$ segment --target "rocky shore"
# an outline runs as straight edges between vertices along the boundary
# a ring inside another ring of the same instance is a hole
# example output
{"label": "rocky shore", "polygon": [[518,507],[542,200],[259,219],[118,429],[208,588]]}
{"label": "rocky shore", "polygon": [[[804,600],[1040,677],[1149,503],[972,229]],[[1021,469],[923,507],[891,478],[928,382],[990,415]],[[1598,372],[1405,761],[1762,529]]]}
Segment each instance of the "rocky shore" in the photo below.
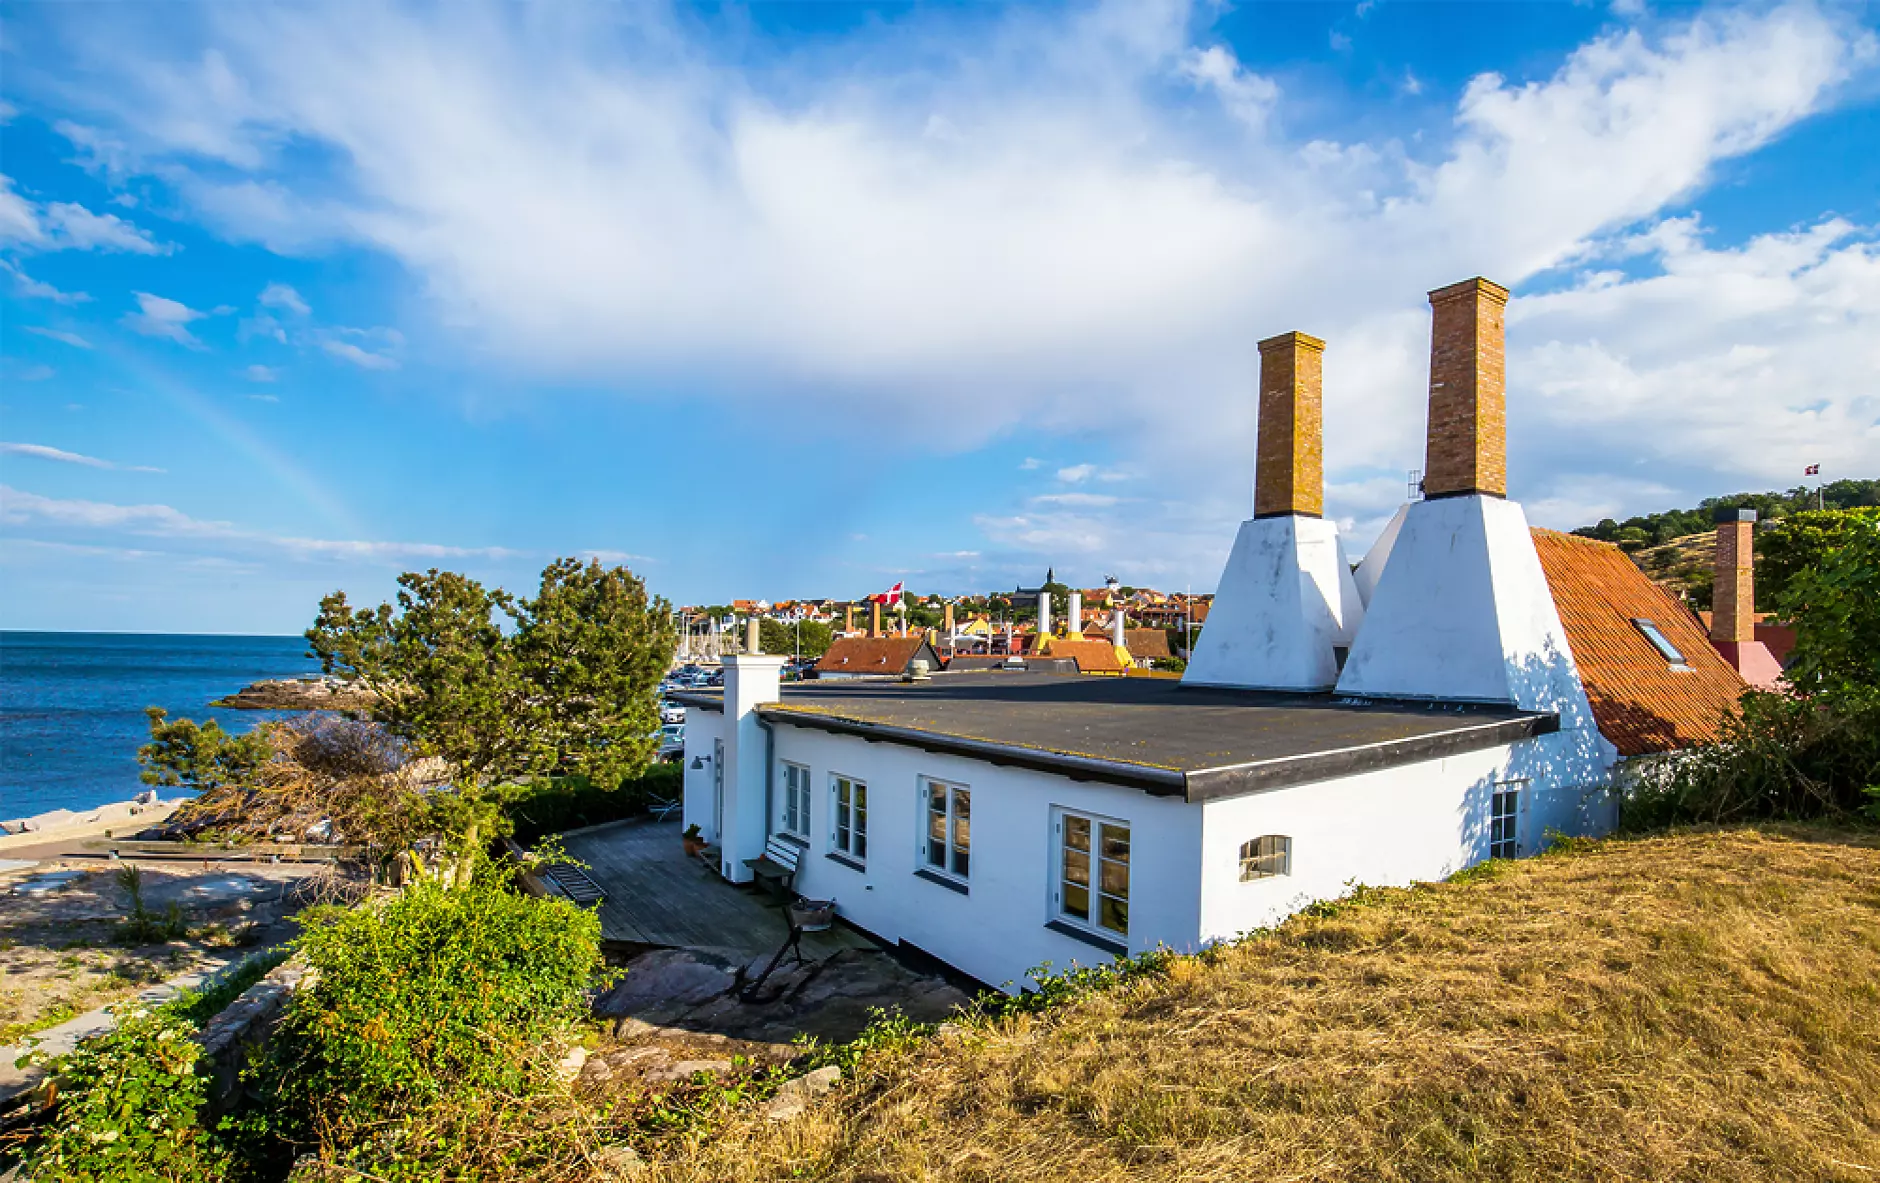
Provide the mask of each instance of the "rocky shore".
{"label": "rocky shore", "polygon": [[360,710],[370,708],[377,696],[370,691],[333,678],[309,678],[302,679],[266,680],[252,684],[232,695],[213,701],[210,706],[223,708],[265,710]]}

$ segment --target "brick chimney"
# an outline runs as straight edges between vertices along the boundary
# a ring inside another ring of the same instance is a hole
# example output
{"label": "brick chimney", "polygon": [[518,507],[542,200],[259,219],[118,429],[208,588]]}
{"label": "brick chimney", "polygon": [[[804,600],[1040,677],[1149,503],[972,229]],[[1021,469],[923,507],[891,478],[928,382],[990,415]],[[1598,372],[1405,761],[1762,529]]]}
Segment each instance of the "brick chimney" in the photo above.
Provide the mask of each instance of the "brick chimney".
{"label": "brick chimney", "polygon": [[852,634],[855,632],[855,608],[852,603],[845,606],[845,617],[844,634]]}
{"label": "brick chimney", "polygon": [[1479,277],[1429,292],[1433,315],[1426,457],[1423,485],[1426,498],[1479,494],[1506,497],[1505,312],[1509,290]]}
{"label": "brick chimney", "polygon": [[1758,515],[1755,510],[1719,509],[1716,514],[1713,597],[1710,638],[1719,644],[1754,641],[1753,528]]}
{"label": "brick chimney", "polygon": [[1260,374],[1254,517],[1259,518],[1293,515],[1320,517],[1323,511],[1322,446],[1322,364],[1325,342],[1300,332],[1291,332],[1259,342]]}
{"label": "brick chimney", "polygon": [[953,603],[945,602],[943,610],[943,630],[950,642],[955,630],[955,609]]}
{"label": "brick chimney", "polygon": [[1323,519],[1322,400],[1323,341],[1300,332],[1290,332],[1258,342],[1261,360],[1258,399],[1254,515],[1241,525],[1217,586],[1208,620],[1183,675],[1184,684],[1298,691],[1330,691],[1337,680],[1339,652],[1350,643],[1364,612],[1334,523]]}
{"label": "brick chimney", "polygon": [[882,606],[879,600],[871,602],[871,621],[868,635],[872,638],[884,635],[881,622],[882,612]]}
{"label": "brick chimney", "polygon": [[1716,649],[1750,685],[1772,689],[1782,676],[1781,665],[1756,636],[1753,573],[1753,530],[1758,514],[1752,509],[1720,509],[1715,513],[1716,529],[1710,639]]}

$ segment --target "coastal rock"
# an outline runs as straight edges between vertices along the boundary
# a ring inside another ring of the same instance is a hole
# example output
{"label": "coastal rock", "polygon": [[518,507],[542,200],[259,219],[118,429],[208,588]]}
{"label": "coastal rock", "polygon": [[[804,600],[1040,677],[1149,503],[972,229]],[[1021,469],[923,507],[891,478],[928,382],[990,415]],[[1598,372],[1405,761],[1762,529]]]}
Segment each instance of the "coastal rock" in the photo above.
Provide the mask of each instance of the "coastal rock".
{"label": "coastal rock", "polygon": [[232,695],[213,701],[210,706],[237,709],[276,710],[357,710],[370,708],[378,698],[370,691],[334,678],[263,680],[246,687]]}

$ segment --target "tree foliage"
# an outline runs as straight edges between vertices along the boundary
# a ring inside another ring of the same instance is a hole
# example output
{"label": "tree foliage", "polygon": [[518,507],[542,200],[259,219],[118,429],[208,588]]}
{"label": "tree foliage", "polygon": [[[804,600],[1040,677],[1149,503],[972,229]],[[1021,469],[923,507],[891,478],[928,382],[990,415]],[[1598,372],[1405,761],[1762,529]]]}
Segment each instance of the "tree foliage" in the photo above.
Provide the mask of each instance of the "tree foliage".
{"label": "tree foliage", "polygon": [[146,708],[152,740],[139,749],[140,779],[148,785],[180,788],[199,793],[248,782],[273,753],[265,736],[253,732],[239,735],[229,733],[213,720],[200,724],[188,719],[171,720],[161,707]]}
{"label": "tree foliage", "polygon": [[1880,509],[1798,513],[1769,532],[1786,583],[1773,608],[1797,629],[1784,692],[1750,691],[1743,696],[1739,715],[1726,720],[1721,741],[1647,766],[1627,803],[1626,821],[1635,827],[1677,821],[1729,822],[1765,817],[1798,818],[1847,815],[1863,810],[1880,816]]}
{"label": "tree foliage", "polygon": [[760,621],[760,642],[765,653],[779,655],[800,654],[805,657],[821,657],[827,650],[833,638],[833,630],[829,624],[812,620],[788,622],[765,618]]}
{"label": "tree foliage", "polygon": [[538,595],[522,599],[453,572],[406,573],[395,603],[354,609],[342,591],[326,596],[307,639],[326,672],[353,678],[380,695],[371,715],[419,754],[445,759],[464,792],[532,776],[583,776],[597,782],[615,781],[647,764],[656,752],[656,688],[676,645],[666,601],[648,597],[643,582],[626,569],[561,558],[544,570]]}

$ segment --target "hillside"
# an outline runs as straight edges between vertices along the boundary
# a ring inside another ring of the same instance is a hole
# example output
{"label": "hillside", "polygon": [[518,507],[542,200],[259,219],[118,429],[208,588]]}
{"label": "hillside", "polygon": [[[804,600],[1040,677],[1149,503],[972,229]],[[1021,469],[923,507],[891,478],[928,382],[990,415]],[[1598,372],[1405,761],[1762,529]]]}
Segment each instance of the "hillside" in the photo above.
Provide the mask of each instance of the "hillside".
{"label": "hillside", "polygon": [[853,1082],[797,1120],[776,1124],[754,1114],[657,1150],[641,1180],[1031,1181],[1271,1179],[1328,1180],[1874,1180],[1880,1165],[1880,835],[1828,831],[1746,830],[1609,841],[1411,891],[1378,892],[1203,960],[1197,958],[1042,1016],[1005,1019],[864,1061]]}

